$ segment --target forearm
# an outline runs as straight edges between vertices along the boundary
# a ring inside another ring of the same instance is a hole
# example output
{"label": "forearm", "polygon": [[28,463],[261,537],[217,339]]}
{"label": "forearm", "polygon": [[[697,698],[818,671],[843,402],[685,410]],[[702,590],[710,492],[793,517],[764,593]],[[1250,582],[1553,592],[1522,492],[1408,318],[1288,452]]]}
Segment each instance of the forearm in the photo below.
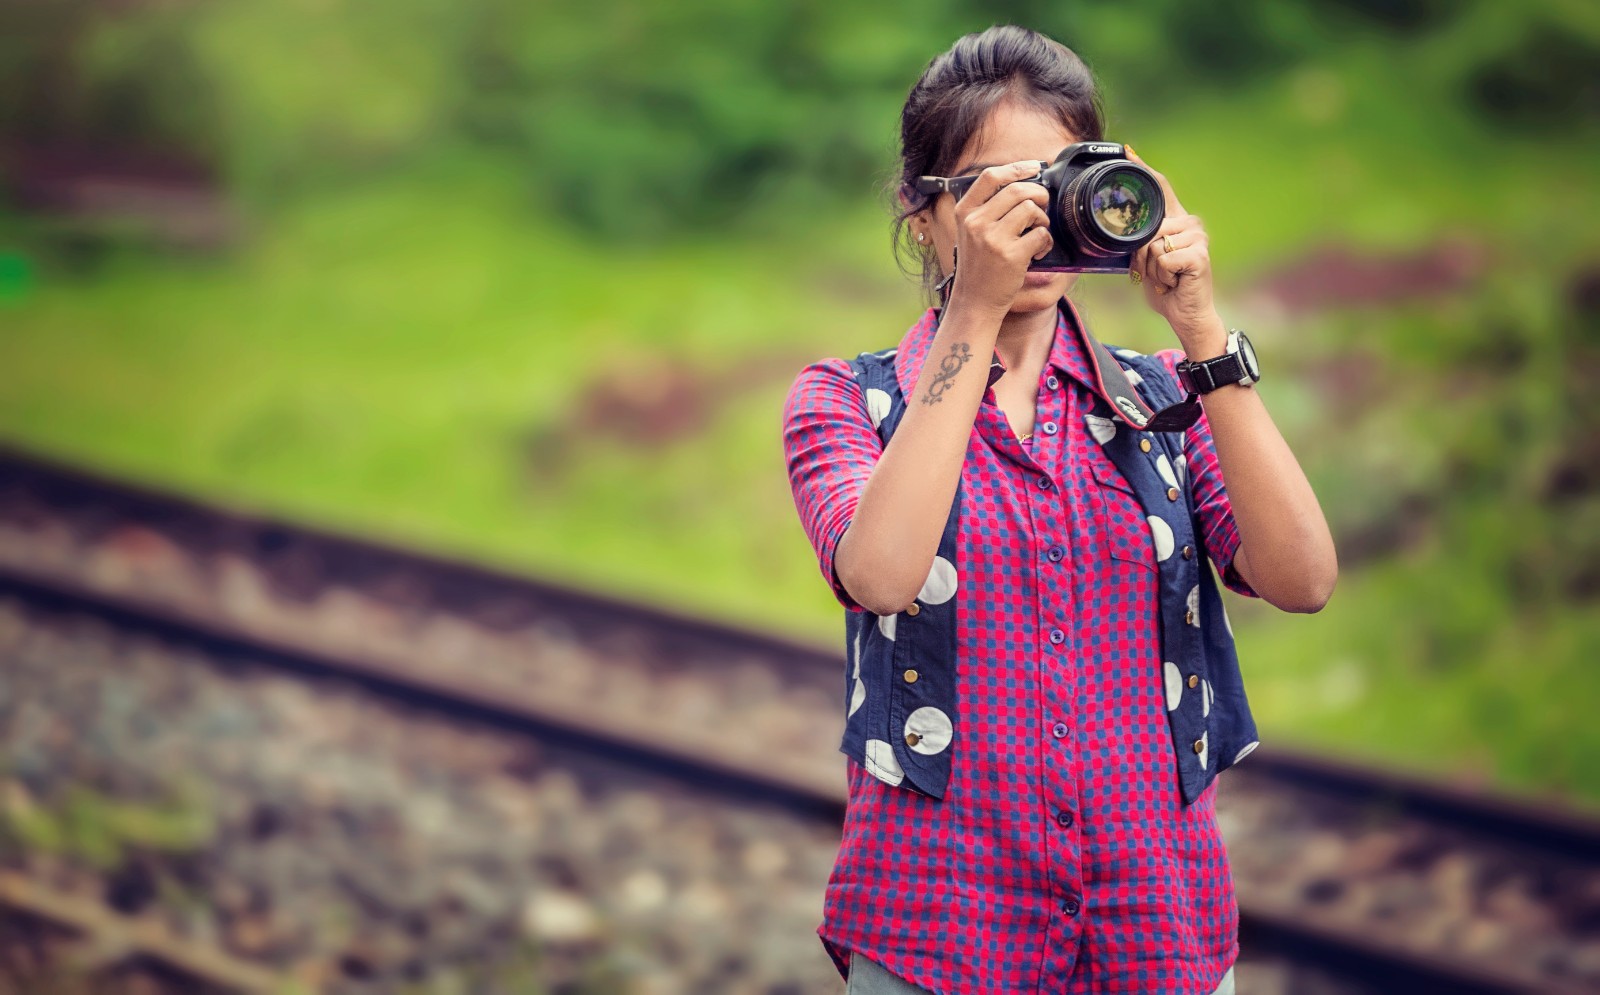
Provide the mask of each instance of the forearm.
{"label": "forearm", "polygon": [[879,614],[891,614],[907,607],[925,583],[955,496],[978,408],[987,388],[989,368],[1002,315],[980,311],[950,310],[943,315],[912,394],[907,394],[905,414],[863,489],[850,525],[835,550],[835,568],[842,584],[860,604]]}
{"label": "forearm", "polygon": [[[1333,539],[1316,496],[1299,463],[1273,421],[1257,389],[1229,384],[1201,397],[1241,542],[1235,560],[1241,575],[1262,598],[1284,610],[1304,612],[1318,611],[1331,595],[1338,574]],[[1200,331],[1180,337],[1190,359],[1201,360],[1224,354],[1227,332],[1220,320]]]}

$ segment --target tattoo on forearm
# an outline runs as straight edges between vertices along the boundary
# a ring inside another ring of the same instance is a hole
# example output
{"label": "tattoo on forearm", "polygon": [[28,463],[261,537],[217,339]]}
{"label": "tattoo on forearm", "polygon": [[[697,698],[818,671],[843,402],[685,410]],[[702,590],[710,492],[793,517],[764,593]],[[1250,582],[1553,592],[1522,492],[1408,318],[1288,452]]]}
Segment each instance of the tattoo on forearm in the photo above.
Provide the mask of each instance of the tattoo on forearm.
{"label": "tattoo on forearm", "polygon": [[953,386],[955,376],[971,358],[971,351],[968,343],[958,342],[952,344],[950,354],[942,358],[939,369],[922,397],[922,403],[931,405],[942,400],[942,395]]}

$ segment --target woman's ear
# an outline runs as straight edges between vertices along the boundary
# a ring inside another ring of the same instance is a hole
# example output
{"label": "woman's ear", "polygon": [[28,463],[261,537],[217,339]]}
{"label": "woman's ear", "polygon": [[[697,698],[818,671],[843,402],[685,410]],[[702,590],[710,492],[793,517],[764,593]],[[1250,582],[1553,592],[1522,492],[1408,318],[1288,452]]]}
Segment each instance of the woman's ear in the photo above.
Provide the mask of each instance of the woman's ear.
{"label": "woman's ear", "polygon": [[[907,215],[907,219],[925,228],[932,222],[931,202],[928,207]],[[897,193],[897,197],[903,211],[911,211],[913,204],[907,193],[906,186],[901,186]]]}
{"label": "woman's ear", "polygon": [[[927,240],[930,236],[932,220],[932,211],[926,208],[907,215],[906,220],[915,238],[924,245],[931,244]],[[905,191],[903,186],[897,195],[903,211],[909,211],[913,206]]]}

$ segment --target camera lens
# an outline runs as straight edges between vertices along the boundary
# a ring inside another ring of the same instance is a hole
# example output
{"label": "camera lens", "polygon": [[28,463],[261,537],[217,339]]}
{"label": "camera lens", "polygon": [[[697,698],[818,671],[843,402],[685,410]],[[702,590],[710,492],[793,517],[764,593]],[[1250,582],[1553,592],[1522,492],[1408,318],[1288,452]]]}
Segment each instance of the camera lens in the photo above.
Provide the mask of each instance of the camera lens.
{"label": "camera lens", "polygon": [[1109,235],[1119,238],[1136,238],[1149,225],[1153,206],[1160,194],[1146,176],[1126,171],[1113,170],[1102,174],[1089,195],[1089,211],[1096,224]]}
{"label": "camera lens", "polygon": [[1080,246],[1089,254],[1107,256],[1133,251],[1151,239],[1164,217],[1164,200],[1158,184],[1148,170],[1125,160],[1114,160],[1092,166],[1077,176],[1065,192],[1068,226]]}

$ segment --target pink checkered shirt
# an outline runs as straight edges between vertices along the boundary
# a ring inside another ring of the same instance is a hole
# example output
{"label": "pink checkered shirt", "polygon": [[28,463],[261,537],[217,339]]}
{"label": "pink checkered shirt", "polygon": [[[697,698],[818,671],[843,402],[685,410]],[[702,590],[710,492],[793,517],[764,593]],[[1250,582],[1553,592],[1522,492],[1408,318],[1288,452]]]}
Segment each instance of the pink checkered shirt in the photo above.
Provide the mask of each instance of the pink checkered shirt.
{"label": "pink checkered shirt", "polygon": [[[1038,388],[1034,437],[1020,447],[990,387],[978,410],[963,468],[957,632],[963,741],[943,800],[890,786],[848,758],[849,805],[817,935],[844,978],[852,949],[937,995],[1020,993],[1211,993],[1236,958],[1238,914],[1227,855],[1215,818],[1215,783],[1185,808],[1177,782],[1163,686],[1155,560],[1144,512],[1121,473],[1090,435],[1084,417],[1094,403],[1092,363],[1063,313]],[[849,611],[863,611],[838,582],[832,558],[883,445],[846,360],[829,358],[803,369],[790,390],[783,413],[785,449],[796,507],[837,600]],[[1242,595],[1257,596],[1230,565],[1239,541],[1208,424],[1204,416],[1186,432],[1187,465],[1205,541],[1224,585]],[[937,328],[931,309],[903,336],[894,363],[908,401]],[[1169,348],[1155,354],[1171,372],[1183,353]],[[1066,633],[1065,653],[1044,636],[1057,627]],[[1060,485],[1048,490],[1030,486],[1043,471]]]}

